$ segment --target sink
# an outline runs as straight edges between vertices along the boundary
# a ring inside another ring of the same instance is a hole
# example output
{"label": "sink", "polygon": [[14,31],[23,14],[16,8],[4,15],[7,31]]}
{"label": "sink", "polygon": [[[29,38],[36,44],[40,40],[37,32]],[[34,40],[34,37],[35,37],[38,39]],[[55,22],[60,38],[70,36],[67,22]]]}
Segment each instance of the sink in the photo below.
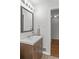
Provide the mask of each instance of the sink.
{"label": "sink", "polygon": [[37,38],[41,36],[28,36],[27,38],[31,39],[32,40]]}
{"label": "sink", "polygon": [[27,43],[25,44],[33,45],[43,37],[40,36],[28,36],[20,40],[21,43]]}

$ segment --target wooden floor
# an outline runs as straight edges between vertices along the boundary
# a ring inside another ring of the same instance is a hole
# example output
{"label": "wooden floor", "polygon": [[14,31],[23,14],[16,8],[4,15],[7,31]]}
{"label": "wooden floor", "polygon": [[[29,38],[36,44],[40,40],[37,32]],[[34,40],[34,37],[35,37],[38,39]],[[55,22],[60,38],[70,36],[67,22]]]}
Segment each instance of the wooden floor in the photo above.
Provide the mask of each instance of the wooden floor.
{"label": "wooden floor", "polygon": [[52,39],[51,48],[51,52],[52,50],[51,54],[52,56],[59,57],[59,40],[57,39]]}
{"label": "wooden floor", "polygon": [[52,56],[44,55],[43,54],[42,59],[58,59],[60,58]]}

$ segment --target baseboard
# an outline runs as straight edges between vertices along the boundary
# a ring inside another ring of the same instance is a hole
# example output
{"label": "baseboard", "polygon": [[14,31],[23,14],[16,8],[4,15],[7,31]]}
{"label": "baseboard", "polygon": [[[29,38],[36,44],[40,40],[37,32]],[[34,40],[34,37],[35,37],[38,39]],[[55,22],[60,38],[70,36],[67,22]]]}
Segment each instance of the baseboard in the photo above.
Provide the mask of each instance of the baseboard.
{"label": "baseboard", "polygon": [[51,55],[50,54],[44,51],[43,50],[43,54],[47,55]]}

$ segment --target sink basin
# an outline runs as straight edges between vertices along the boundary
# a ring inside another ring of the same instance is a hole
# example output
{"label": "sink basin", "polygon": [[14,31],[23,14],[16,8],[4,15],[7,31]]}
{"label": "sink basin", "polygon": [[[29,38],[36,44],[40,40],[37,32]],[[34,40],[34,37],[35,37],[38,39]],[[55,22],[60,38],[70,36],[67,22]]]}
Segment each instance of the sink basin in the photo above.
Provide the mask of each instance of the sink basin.
{"label": "sink basin", "polygon": [[41,36],[28,36],[30,37],[26,37],[29,38],[31,40],[35,39]]}
{"label": "sink basin", "polygon": [[40,36],[28,36],[20,40],[21,43],[30,44],[28,45],[33,45],[43,37]]}

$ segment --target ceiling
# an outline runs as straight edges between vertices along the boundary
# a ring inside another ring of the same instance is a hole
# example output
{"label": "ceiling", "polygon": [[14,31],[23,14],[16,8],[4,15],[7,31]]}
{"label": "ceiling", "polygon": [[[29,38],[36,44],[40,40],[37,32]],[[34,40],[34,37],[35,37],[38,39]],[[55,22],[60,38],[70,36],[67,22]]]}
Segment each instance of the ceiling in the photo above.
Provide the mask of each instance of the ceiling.
{"label": "ceiling", "polygon": [[59,6],[59,0],[30,0],[30,2],[31,2],[33,6],[42,5],[43,4],[44,5],[55,6],[53,5]]}

